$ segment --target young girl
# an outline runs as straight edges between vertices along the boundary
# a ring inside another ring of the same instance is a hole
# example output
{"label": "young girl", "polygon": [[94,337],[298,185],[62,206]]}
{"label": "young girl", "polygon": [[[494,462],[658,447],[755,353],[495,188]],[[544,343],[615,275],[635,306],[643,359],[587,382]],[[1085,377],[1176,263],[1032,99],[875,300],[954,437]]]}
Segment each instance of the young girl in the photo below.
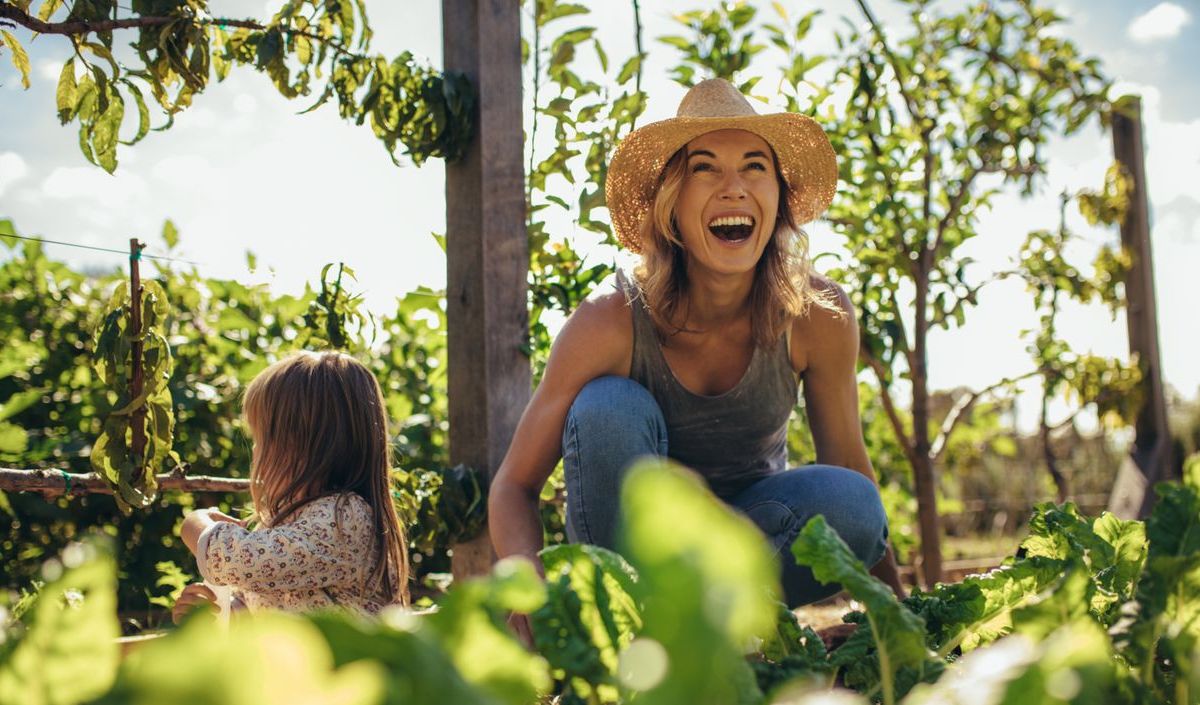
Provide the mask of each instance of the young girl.
{"label": "young girl", "polygon": [[209,586],[230,586],[236,599],[250,609],[303,611],[335,606],[372,614],[391,604],[407,604],[408,561],[404,535],[390,495],[387,423],[381,390],[371,371],[346,354],[302,352],[271,365],[252,381],[245,393],[244,415],[254,443],[250,483],[257,527],[249,530],[244,523],[210,508],[190,512],[183,522],[180,536],[195,556],[204,582],[187,586],[174,608],[176,622],[192,607],[217,600]]}

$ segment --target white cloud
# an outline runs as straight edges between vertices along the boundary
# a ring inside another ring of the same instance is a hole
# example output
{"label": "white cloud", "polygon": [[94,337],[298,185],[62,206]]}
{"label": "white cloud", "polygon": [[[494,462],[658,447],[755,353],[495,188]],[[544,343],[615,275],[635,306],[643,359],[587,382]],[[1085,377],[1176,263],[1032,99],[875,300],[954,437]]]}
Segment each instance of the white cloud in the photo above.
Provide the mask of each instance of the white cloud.
{"label": "white cloud", "polygon": [[206,157],[198,155],[170,155],[157,162],[150,172],[156,182],[168,184],[177,188],[186,189],[194,189],[200,184],[216,184],[226,177],[215,169],[212,164]]}
{"label": "white cloud", "polygon": [[246,115],[252,115],[257,111],[258,103],[256,98],[251,93],[240,93],[234,100],[233,107],[238,113]]}
{"label": "white cloud", "polygon": [[27,175],[28,171],[28,167],[23,158],[18,154],[14,152],[0,152],[0,195],[4,194],[8,187],[19,181]]}
{"label": "white cloud", "polygon": [[116,175],[109,175],[98,167],[88,166],[84,167],[56,167],[42,183],[42,192],[46,197],[70,200],[89,199],[100,203],[112,209],[123,208],[144,197],[148,189],[143,178],[128,170],[118,171]]}
{"label": "white cloud", "polygon": [[1178,35],[1184,25],[1188,24],[1191,18],[1188,12],[1182,7],[1170,2],[1162,2],[1147,12],[1137,17],[1129,27],[1129,35],[1135,42],[1146,43],[1161,39],[1169,39]]}
{"label": "white cloud", "polygon": [[37,74],[47,81],[52,82],[56,85],[61,74],[63,66],[62,62],[51,60],[41,60],[37,66]]}

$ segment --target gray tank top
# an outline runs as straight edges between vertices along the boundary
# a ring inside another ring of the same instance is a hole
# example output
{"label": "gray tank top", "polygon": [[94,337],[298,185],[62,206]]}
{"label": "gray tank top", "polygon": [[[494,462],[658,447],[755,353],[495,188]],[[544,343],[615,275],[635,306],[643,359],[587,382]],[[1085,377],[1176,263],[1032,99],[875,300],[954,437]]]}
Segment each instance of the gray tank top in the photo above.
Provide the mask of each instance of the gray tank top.
{"label": "gray tank top", "polygon": [[728,498],[765,476],[785,470],[787,459],[786,441],[788,420],[797,401],[798,381],[791,365],[787,335],[770,348],[755,348],[749,365],[741,380],[727,392],[714,396],[695,394],[678,381],[664,357],[655,328],[637,285],[619,270],[617,280],[631,308],[633,325],[633,348],[630,378],[648,389],[662,410],[668,433],[668,456],[700,473],[719,496]]}

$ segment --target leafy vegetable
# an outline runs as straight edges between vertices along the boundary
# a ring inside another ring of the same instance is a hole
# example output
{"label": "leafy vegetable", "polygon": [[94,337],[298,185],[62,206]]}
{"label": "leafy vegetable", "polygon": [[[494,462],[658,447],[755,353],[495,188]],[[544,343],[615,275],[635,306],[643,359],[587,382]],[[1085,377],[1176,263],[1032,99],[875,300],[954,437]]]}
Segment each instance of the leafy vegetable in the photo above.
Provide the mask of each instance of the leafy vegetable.
{"label": "leafy vegetable", "polygon": [[865,607],[865,618],[858,620],[861,625],[853,637],[834,653],[833,664],[845,667],[855,666],[847,675],[847,684],[865,686],[876,683],[882,692],[884,702],[890,705],[904,692],[897,693],[897,679],[901,669],[911,669],[921,679],[926,671],[941,672],[925,642],[925,625],[921,618],[904,607],[886,585],[872,576],[835,531],[818,515],[808,522],[793,545],[792,551],[797,562],[811,568],[816,579],[826,584],[838,583]]}
{"label": "leafy vegetable", "polygon": [[777,567],[763,537],[747,519],[734,513],[708,490],[696,476],[666,462],[646,460],[631,468],[623,487],[620,545],[639,576],[636,594],[644,606],[644,629],[629,651],[643,642],[643,658],[626,660],[629,669],[621,679],[640,693],[636,700],[647,705],[692,705],[760,702],[762,696],[742,653],[753,637],[770,632],[774,628]]}
{"label": "leafy vegetable", "polygon": [[0,705],[67,705],[84,702],[102,694],[112,686],[118,661],[115,591],[116,586],[114,561],[109,549],[102,543],[78,543],[70,545],[60,559],[46,563],[46,573],[63,572],[41,589],[24,620],[28,628],[16,643],[0,644]]}

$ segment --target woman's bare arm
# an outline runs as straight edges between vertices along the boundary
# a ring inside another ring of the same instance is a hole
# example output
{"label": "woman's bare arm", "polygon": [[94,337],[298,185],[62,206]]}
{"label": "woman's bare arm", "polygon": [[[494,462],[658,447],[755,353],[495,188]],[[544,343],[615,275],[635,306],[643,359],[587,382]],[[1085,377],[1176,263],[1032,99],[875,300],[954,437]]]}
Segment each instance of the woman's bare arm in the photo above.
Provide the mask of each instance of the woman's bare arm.
{"label": "woman's bare arm", "polygon": [[628,376],[632,353],[632,333],[631,314],[623,294],[616,290],[590,297],[570,317],[555,341],[542,380],[521,417],[508,451],[491,485],[488,504],[490,537],[498,556],[525,556],[541,571],[536,555],[543,545],[543,531],[538,512],[538,499],[543,486],[561,457],[561,439],[568,411],[582,387],[596,378],[607,375]]}
{"label": "woman's bare arm", "polygon": [[[803,372],[805,403],[818,463],[845,467],[859,472],[878,485],[863,437],[858,402],[857,367],[859,339],[858,327],[852,304],[844,292],[834,282],[822,281],[821,286],[834,296],[842,315],[816,306],[811,307],[809,316],[798,320],[793,329],[793,360]],[[899,595],[905,595],[890,544],[884,558],[871,572],[884,581]]]}

